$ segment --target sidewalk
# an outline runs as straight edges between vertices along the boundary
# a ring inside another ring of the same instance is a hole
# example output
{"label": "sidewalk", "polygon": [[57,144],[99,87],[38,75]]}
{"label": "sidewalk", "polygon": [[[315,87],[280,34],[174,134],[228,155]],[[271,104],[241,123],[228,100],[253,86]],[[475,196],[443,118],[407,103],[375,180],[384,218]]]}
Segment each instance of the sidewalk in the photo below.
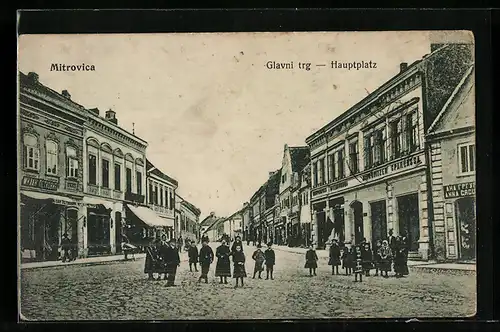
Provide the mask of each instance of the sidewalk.
{"label": "sidewalk", "polygon": [[[82,265],[91,265],[100,264],[117,261],[124,261],[124,254],[119,255],[103,256],[97,257],[93,257],[77,259],[73,261],[63,263],[62,261],[49,261],[39,262],[21,263],[21,269],[30,269],[52,267],[59,266]],[[134,254],[136,259],[140,259],[145,257],[145,253]],[[129,254],[129,261],[131,256]]]}

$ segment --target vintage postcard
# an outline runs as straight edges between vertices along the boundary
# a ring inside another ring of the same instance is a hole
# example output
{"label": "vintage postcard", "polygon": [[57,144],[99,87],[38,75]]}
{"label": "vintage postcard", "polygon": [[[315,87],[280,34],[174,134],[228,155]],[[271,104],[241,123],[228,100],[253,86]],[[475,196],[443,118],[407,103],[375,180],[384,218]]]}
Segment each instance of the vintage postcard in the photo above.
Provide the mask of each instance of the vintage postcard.
{"label": "vintage postcard", "polygon": [[475,90],[474,35],[467,31],[206,33],[19,35],[18,66],[19,299],[21,320],[161,320],[467,317],[476,313]]}

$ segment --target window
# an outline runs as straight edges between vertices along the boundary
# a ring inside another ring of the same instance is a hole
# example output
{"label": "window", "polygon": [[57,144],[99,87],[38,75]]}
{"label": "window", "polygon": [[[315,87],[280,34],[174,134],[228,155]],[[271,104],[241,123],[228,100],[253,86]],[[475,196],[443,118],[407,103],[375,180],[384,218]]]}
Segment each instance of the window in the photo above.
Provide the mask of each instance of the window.
{"label": "window", "polygon": [[48,140],[50,141],[46,141],[46,158],[47,170],[47,174],[53,175],[57,175],[58,152],[58,146],[56,142],[52,141]]}
{"label": "window", "polygon": [[402,154],[402,120],[400,119],[391,123],[391,143],[392,159],[399,158]]}
{"label": "window", "polygon": [[24,166],[25,168],[38,171],[39,169],[39,155],[38,140],[36,136],[29,134],[24,134]]}
{"label": "window", "polygon": [[107,188],[109,188],[109,161],[105,159],[102,159],[102,187]]}
{"label": "window", "polygon": [[338,151],[337,152],[337,176],[336,178],[340,179],[345,177],[344,166],[344,150],[342,149]]}
{"label": "window", "polygon": [[355,142],[351,142],[349,145],[349,156],[350,168],[351,174],[355,174],[359,172],[359,162],[358,160],[359,156],[358,143],[356,140]]}
{"label": "window", "polygon": [[371,168],[373,165],[374,154],[373,151],[373,134],[369,134],[368,133],[364,140],[364,152],[365,150],[364,159],[364,168],[367,169]]}
{"label": "window", "polygon": [[97,185],[97,158],[95,155],[89,154],[89,184],[96,185]]}
{"label": "window", "polygon": [[321,185],[325,183],[325,175],[324,160],[323,158],[319,160],[319,184]]}
{"label": "window", "polygon": [[418,127],[418,117],[417,119],[418,113],[414,112],[406,116],[406,135],[407,133],[406,141],[408,145],[408,149],[410,153],[417,150],[419,146]]}
{"label": "window", "polygon": [[163,206],[163,194],[164,192],[162,187],[160,187],[160,206]]}
{"label": "window", "polygon": [[314,163],[313,164],[313,185],[316,186],[318,185],[318,171],[317,162],[316,162]]}
{"label": "window", "polygon": [[66,149],[66,176],[69,177],[77,178],[78,176],[78,161],[76,149],[68,146]]}
{"label": "window", "polygon": [[158,187],[155,183],[154,188],[154,204],[157,205],[158,205]]}
{"label": "window", "polygon": [[170,193],[170,209],[172,209],[172,211],[175,207],[175,202],[174,197],[172,193]]}
{"label": "window", "polygon": [[139,170],[138,172],[137,170],[136,175],[137,193],[138,195],[142,195],[142,174]]}
{"label": "window", "polygon": [[459,154],[458,152],[459,164],[460,174],[470,174],[474,172],[475,170],[475,145],[473,144],[467,144],[463,145],[459,145],[458,148]]}
{"label": "window", "polygon": [[151,181],[149,181],[149,191],[148,189],[149,195],[149,203],[152,204],[154,203],[154,196],[153,185]]}
{"label": "window", "polygon": [[380,165],[381,164],[385,162],[385,133],[384,129],[380,129],[375,132],[374,137],[374,150],[373,148],[374,153],[373,160],[374,166]]}
{"label": "window", "polygon": [[114,183],[115,181],[114,189],[117,190],[121,190],[121,166],[119,163],[115,163],[114,168]]}
{"label": "window", "polygon": [[132,192],[132,169],[128,167],[126,169],[126,191],[128,192]]}
{"label": "window", "polygon": [[335,179],[335,168],[334,155],[329,155],[328,158],[328,181],[331,182]]}

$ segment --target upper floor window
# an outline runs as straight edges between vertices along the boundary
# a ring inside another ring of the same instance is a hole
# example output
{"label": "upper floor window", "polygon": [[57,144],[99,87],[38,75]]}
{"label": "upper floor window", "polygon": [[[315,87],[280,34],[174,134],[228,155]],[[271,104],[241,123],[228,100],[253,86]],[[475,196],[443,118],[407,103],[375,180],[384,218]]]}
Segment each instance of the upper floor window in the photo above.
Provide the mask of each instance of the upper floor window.
{"label": "upper floor window", "polygon": [[153,185],[152,181],[149,181],[149,191],[148,189],[149,195],[149,203],[152,204],[154,203],[154,196]]}
{"label": "upper floor window", "polygon": [[472,143],[468,144],[458,145],[459,173],[463,175],[470,174],[474,173],[475,169],[475,144]]}
{"label": "upper floor window", "polygon": [[337,165],[336,170],[337,168],[337,174],[336,178],[340,179],[345,177],[344,165],[345,159],[344,154],[344,150],[342,149],[336,152],[337,158]]}
{"label": "upper floor window", "polygon": [[53,175],[57,175],[58,153],[58,144],[53,141],[49,140],[47,141],[46,142],[46,156],[47,174]]}
{"label": "upper floor window", "polygon": [[374,132],[372,140],[373,148],[373,165],[376,166],[385,162],[386,157],[385,154],[385,142],[386,140],[385,135],[385,131],[383,128]]}
{"label": "upper floor window", "polygon": [[24,166],[25,168],[38,171],[39,169],[39,155],[38,140],[36,136],[29,134],[25,134],[24,137]]}
{"label": "upper floor window", "polygon": [[136,171],[136,177],[137,193],[138,195],[142,195],[142,173],[140,171]]}
{"label": "upper floor window", "polygon": [[163,206],[164,203],[162,202],[164,201],[163,197],[164,191],[162,187],[160,187],[160,206]]}
{"label": "upper floor window", "polygon": [[329,155],[328,158],[328,181],[331,182],[335,179],[335,166],[334,155]]}
{"label": "upper floor window", "polygon": [[128,192],[132,192],[132,169],[128,167],[126,169],[126,191]]}
{"label": "upper floor window", "polygon": [[325,182],[325,166],[323,157],[322,159],[320,159],[318,163],[319,175],[319,180],[318,180],[320,185],[324,184]]}
{"label": "upper floor window", "polygon": [[89,184],[96,185],[97,183],[97,158],[95,155],[91,154],[89,154]]}
{"label": "upper floor window", "polygon": [[407,115],[406,118],[406,141],[408,145],[408,149],[410,153],[417,150],[419,146],[418,123],[418,112],[411,112],[413,113]]}
{"label": "upper floor window", "polygon": [[365,135],[364,142],[364,152],[365,150],[364,157],[364,169],[368,169],[372,167],[374,162],[374,146],[373,142],[374,140],[373,135],[374,137],[373,133],[372,133]]}
{"label": "upper floor window", "polygon": [[109,188],[109,161],[106,159],[102,159],[102,166],[101,164],[102,170],[102,181],[101,183],[102,187],[107,188]]}
{"label": "upper floor window", "polygon": [[317,186],[318,184],[318,167],[317,162],[314,162],[313,165],[313,186]]}
{"label": "upper floor window", "polygon": [[359,156],[358,143],[359,142],[356,141],[349,143],[349,156],[350,170],[351,174],[355,174],[359,172]]}
{"label": "upper floor window", "polygon": [[66,172],[66,176],[69,177],[77,178],[78,176],[78,159],[76,149],[72,147],[68,146],[66,149],[66,166],[67,164]]}
{"label": "upper floor window", "polygon": [[114,168],[114,176],[115,186],[115,190],[121,190],[121,166],[119,163],[115,163]]}
{"label": "upper floor window", "polygon": [[393,159],[398,158],[403,155],[402,154],[403,137],[402,130],[402,120],[401,118],[391,123],[391,145],[392,157]]}

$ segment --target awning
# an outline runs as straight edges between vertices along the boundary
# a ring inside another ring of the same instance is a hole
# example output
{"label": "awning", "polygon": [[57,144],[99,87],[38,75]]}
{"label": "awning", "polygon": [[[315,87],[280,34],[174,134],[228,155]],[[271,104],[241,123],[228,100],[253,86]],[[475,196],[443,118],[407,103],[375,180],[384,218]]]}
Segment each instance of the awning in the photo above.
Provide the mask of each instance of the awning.
{"label": "awning", "polygon": [[40,200],[52,200],[54,204],[58,204],[62,203],[62,205],[67,205],[63,203],[75,203],[76,201],[70,198],[63,196],[51,194],[37,192],[29,191],[21,191],[21,195],[31,199]]}
{"label": "awning", "polygon": [[159,216],[151,209],[147,207],[139,206],[135,206],[127,204],[127,206],[132,213],[139,219],[146,224],[152,227],[173,227],[173,220],[166,219]]}
{"label": "awning", "polygon": [[95,198],[86,196],[82,199],[84,200],[82,201],[88,205],[102,205],[107,209],[113,209],[113,203],[108,201]]}

